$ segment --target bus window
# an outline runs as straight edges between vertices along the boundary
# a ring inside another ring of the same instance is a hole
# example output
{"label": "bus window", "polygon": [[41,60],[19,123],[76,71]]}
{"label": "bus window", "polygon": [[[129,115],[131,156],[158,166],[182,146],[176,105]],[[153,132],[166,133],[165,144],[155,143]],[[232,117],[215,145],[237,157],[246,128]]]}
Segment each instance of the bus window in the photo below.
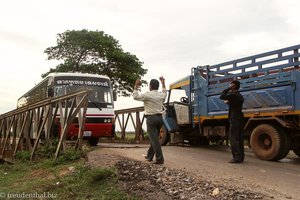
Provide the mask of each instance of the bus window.
{"label": "bus window", "polygon": [[54,92],[52,87],[50,85],[48,88],[48,97],[54,97]]}
{"label": "bus window", "polygon": [[106,91],[104,94],[104,96],[106,103],[112,103],[112,100],[110,91]]}
{"label": "bus window", "polygon": [[111,104],[112,102],[111,93],[109,88],[99,87],[93,87],[89,89],[92,89],[92,91],[90,95],[89,94],[89,99],[91,102],[102,103],[106,103]]}
{"label": "bus window", "polygon": [[57,86],[55,89],[55,95],[56,97],[65,95],[65,87],[63,86]]}

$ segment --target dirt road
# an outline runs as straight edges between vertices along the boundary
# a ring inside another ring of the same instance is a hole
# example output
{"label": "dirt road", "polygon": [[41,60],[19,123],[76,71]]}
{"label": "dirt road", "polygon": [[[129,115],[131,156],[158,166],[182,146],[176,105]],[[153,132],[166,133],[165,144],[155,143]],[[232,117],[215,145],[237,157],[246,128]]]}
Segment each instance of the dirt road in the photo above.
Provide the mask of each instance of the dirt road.
{"label": "dirt road", "polygon": [[[186,171],[194,175],[214,182],[220,184],[233,185],[246,188],[250,188],[266,194],[274,199],[300,199],[300,158],[294,155],[290,155],[286,158],[278,162],[270,162],[257,159],[253,154],[250,149],[246,149],[245,156],[245,162],[241,164],[231,164],[227,163],[231,158],[231,154],[229,148],[225,146],[188,147],[174,146],[164,146],[163,149],[165,160],[165,166],[172,169],[178,169]],[[147,152],[148,145],[105,144],[100,144],[98,144],[98,148],[109,148],[110,151],[129,158],[142,161],[145,159],[141,156]]]}

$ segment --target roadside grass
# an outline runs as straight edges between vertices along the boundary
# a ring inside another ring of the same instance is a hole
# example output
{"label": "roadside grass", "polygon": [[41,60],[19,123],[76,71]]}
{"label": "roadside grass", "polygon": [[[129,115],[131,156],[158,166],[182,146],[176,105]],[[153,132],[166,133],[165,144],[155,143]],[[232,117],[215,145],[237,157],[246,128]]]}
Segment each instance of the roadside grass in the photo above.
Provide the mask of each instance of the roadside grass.
{"label": "roadside grass", "polygon": [[0,199],[8,199],[10,194],[31,194],[35,193],[40,194],[51,194],[53,198],[65,200],[70,199],[119,199],[121,200],[130,199],[134,200],[138,198],[129,196],[124,192],[118,189],[117,182],[117,172],[116,168],[95,168],[85,165],[85,161],[82,157],[83,153],[72,150],[55,160],[48,158],[38,158],[33,161],[29,161],[28,153],[24,152],[20,155],[18,155],[15,163],[13,164],[4,163],[0,164]]}

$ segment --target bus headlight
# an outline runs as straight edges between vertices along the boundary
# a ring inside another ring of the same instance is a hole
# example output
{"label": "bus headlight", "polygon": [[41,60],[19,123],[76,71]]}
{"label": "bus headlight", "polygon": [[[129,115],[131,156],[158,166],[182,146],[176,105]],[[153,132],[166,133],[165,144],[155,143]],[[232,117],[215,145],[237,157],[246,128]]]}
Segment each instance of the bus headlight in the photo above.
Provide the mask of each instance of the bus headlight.
{"label": "bus headlight", "polygon": [[108,118],[106,119],[104,119],[104,123],[111,123],[112,121],[112,119]]}

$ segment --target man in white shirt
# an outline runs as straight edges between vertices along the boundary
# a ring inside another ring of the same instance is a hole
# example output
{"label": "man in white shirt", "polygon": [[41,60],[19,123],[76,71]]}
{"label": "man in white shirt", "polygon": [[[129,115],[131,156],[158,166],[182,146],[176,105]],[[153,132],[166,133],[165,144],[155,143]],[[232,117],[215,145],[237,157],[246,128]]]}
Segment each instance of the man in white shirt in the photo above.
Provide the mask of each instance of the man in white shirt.
{"label": "man in white shirt", "polygon": [[159,86],[159,81],[155,79],[150,80],[149,89],[150,91],[146,92],[143,94],[139,94],[139,88],[141,84],[141,79],[136,80],[133,93],[133,98],[138,101],[143,101],[144,103],[145,116],[146,116],[147,131],[150,139],[150,146],[145,157],[148,161],[152,161],[155,154],[156,160],[153,164],[164,164],[164,159],[161,147],[158,136],[159,136],[160,129],[163,123],[162,117],[163,107],[163,103],[167,95],[167,91],[165,85],[165,80],[162,76],[158,79],[160,79],[162,86],[162,92],[158,92]]}

